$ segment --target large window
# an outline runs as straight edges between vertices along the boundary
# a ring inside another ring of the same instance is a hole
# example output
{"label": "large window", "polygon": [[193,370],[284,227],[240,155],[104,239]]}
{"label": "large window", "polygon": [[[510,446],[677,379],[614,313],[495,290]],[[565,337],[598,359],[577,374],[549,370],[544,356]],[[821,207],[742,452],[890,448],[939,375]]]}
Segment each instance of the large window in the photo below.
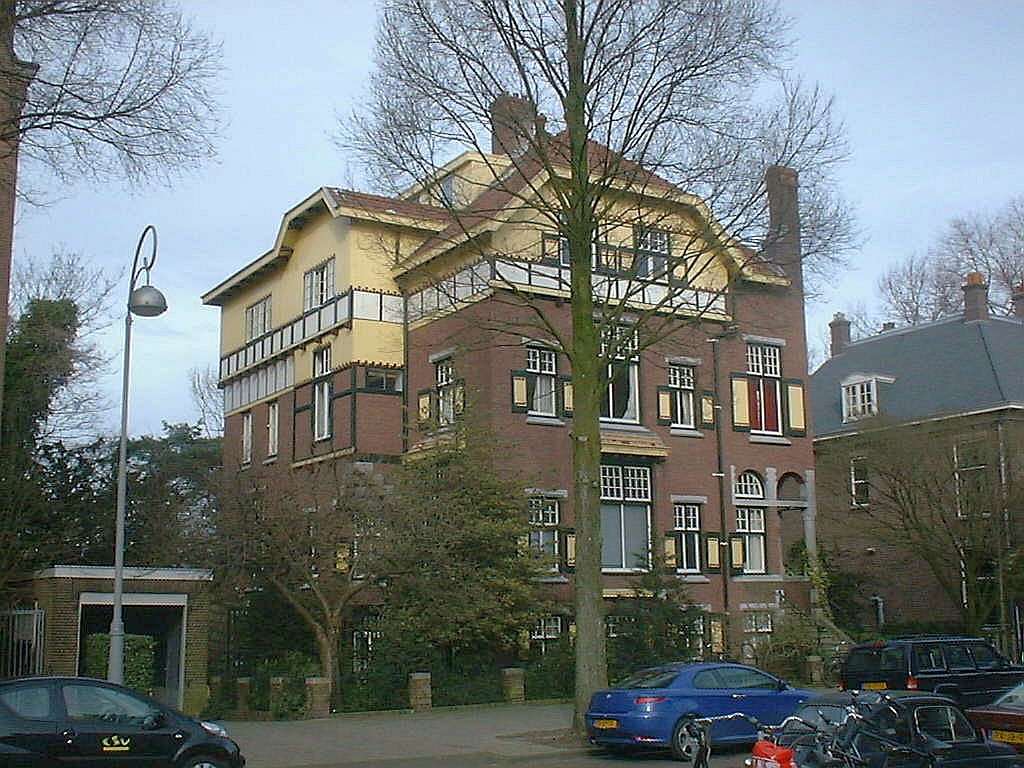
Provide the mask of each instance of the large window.
{"label": "large window", "polygon": [[450,357],[435,362],[435,380],[438,406],[437,419],[438,426],[447,426],[454,422],[456,414],[456,401],[457,387],[455,377],[454,362]]}
{"label": "large window", "polygon": [[673,426],[692,428],[695,426],[694,413],[694,370],[692,366],[676,365],[670,365],[668,369],[668,385],[671,390],[671,422]]}
{"label": "large window", "polygon": [[607,570],[645,570],[649,564],[650,548],[649,527],[651,492],[650,471],[649,467],[609,465],[601,465],[601,495],[602,567]]}
{"label": "large window", "polygon": [[630,327],[610,326],[604,329],[602,340],[602,354],[608,357],[608,365],[607,369],[608,383],[601,407],[601,419],[633,423],[639,423],[638,339],[636,331]]}
{"label": "large window", "polygon": [[742,543],[742,557],[733,557],[733,567],[741,566],[744,573],[762,573],[766,572],[765,521],[765,508],[757,502],[765,498],[764,485],[759,475],[752,471],[746,471],[737,476],[734,486],[734,496],[736,500],[736,525],[737,537]]}
{"label": "large window", "polygon": [[689,503],[674,503],[673,510],[674,531],[672,535],[676,543],[676,570],[684,572],[696,573],[700,571],[700,505]]}
{"label": "large window", "polygon": [[269,295],[246,308],[245,313],[245,340],[250,341],[269,331],[271,327],[271,298]]}
{"label": "large window", "polygon": [[304,287],[303,310],[307,311],[320,306],[335,296],[335,268],[334,259],[330,258],[305,273],[304,278]]}
{"label": "large window", "polygon": [[987,470],[986,443],[981,440],[965,440],[954,444],[955,478],[957,516],[962,519],[973,516],[983,516],[992,512],[992,501],[991,488],[998,487],[998,483],[990,483]]}
{"label": "large window", "polygon": [[530,497],[530,521],[531,527],[529,538],[531,546],[550,561],[550,568],[553,572],[558,570],[558,527],[560,516],[559,502],[556,498],[540,497]]}
{"label": "large window", "polygon": [[314,378],[313,389],[314,439],[325,439],[331,435],[331,423],[330,406],[331,388],[330,375],[332,370],[331,363],[331,347],[322,347],[313,352],[313,374]]}
{"label": "large window", "polygon": [[528,346],[527,351],[527,386],[528,410],[530,414],[549,416],[556,416],[556,354],[553,350],[532,346]]}
{"label": "large window", "polygon": [[876,381],[871,379],[848,383],[843,386],[843,421],[848,422],[875,415],[877,411],[877,402]]}
{"label": "large window", "polygon": [[747,344],[747,370],[749,381],[749,415],[751,432],[778,435],[782,433],[780,411],[781,347],[772,344],[751,343]]}

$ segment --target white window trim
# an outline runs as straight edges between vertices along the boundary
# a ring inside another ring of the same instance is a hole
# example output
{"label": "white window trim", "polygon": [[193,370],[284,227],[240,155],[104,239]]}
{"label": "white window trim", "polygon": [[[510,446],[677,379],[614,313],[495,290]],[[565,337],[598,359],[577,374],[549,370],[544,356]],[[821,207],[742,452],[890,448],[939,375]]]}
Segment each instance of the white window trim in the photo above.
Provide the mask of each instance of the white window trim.
{"label": "white window trim", "polygon": [[247,411],[242,414],[242,434],[241,455],[242,463],[247,465],[252,463],[253,455],[253,416],[252,411]]}
{"label": "white window trim", "polygon": [[[676,572],[680,573],[697,574],[701,573],[701,547],[702,543],[701,528],[702,504],[690,502],[673,502],[673,530],[678,536],[678,544],[676,554]],[[693,550],[696,560],[695,564],[687,565],[683,564],[686,548],[682,543],[689,538],[695,538],[695,544]],[[696,526],[687,523],[687,512],[696,510]],[[682,526],[680,526],[679,512],[682,511]]]}
{"label": "white window trim", "polygon": [[[321,440],[330,438],[332,434],[330,399],[330,374],[332,370],[331,347],[325,346],[313,351],[313,376],[317,379],[314,383],[313,400],[314,440]],[[318,367],[318,357],[321,362]]]}
{"label": "white window trim", "polygon": [[[619,547],[622,554],[621,566],[606,566],[602,563],[601,569],[603,573],[641,573],[649,570],[652,555],[651,528],[652,501],[650,468],[631,465],[607,465],[601,464],[601,475],[600,504],[605,505],[617,505],[619,509],[619,523],[618,527]],[[625,567],[626,559],[634,554],[626,551],[624,516],[624,507],[626,505],[643,505],[646,513],[646,567]],[[617,493],[605,494],[606,489],[613,489]],[[633,484],[628,481],[627,474],[632,476]]]}
{"label": "white window trim", "polygon": [[279,424],[280,410],[278,401],[270,401],[267,406],[267,447],[268,457],[273,457],[277,455],[279,451]]}

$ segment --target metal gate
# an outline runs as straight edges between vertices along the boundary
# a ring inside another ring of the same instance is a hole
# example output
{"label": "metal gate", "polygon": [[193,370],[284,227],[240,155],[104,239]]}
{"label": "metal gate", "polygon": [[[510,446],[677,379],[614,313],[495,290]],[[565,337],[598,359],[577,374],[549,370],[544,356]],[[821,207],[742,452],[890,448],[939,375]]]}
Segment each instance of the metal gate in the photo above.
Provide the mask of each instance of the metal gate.
{"label": "metal gate", "polygon": [[40,609],[19,609],[0,612],[0,679],[42,674],[43,662],[44,611]]}

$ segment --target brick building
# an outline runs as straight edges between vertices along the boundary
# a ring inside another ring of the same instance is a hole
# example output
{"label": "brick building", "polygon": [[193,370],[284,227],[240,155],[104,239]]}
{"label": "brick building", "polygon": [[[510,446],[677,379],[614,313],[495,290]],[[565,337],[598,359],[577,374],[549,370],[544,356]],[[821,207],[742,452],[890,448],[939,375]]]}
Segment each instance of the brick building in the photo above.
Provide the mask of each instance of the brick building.
{"label": "brick building", "polygon": [[[522,162],[506,152],[512,141],[496,120],[492,153],[466,152],[396,198],[323,187],[286,214],[272,248],[203,296],[204,302],[221,308],[221,383],[225,397],[225,463],[239,472],[293,471],[330,461],[390,462],[428,445],[468,408],[510,447],[509,466],[529,478],[534,543],[559,563],[547,580],[554,591],[571,594],[574,553],[572,463],[573,381],[559,341],[570,335],[569,272],[561,239],[550,219],[522,204],[527,183],[543,197],[559,167],[524,178]],[[710,650],[724,652],[764,636],[786,600],[808,606],[807,578],[786,573],[787,555],[814,546],[814,472],[804,410],[806,364],[796,173],[775,166],[767,171],[773,238],[760,253],[736,243],[720,230],[700,200],[647,173],[641,190],[627,188],[609,209],[594,246],[594,283],[605,348],[614,348],[601,420],[603,563],[606,598],[630,596],[629,577],[646,568],[655,552],[663,556],[708,615],[704,627]],[[568,616],[551,616],[536,629],[538,639],[567,630]],[[640,318],[657,316],[661,334],[652,344],[639,337]]]}
{"label": "brick building", "polygon": [[1014,295],[1015,316],[990,318],[983,276],[974,272],[966,277],[964,314],[900,329],[888,325],[875,335],[851,342],[849,321],[839,313],[831,323],[831,357],[811,376],[811,396],[819,495],[818,531],[821,544],[840,569],[860,574],[871,603],[861,617],[847,617],[870,627],[912,623],[988,632],[999,639],[1005,650],[1020,659],[1022,645],[1022,593],[1013,563],[1021,542],[1024,458],[1024,287]]}

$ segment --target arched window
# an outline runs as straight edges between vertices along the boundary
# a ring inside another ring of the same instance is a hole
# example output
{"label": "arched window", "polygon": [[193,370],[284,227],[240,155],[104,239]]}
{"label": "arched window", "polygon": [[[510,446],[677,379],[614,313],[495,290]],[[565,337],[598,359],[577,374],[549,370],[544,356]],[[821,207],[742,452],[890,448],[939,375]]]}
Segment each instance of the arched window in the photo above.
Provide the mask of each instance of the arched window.
{"label": "arched window", "polygon": [[763,482],[758,474],[751,470],[742,472],[736,479],[734,486],[734,494],[736,498],[765,499],[765,494]]}

